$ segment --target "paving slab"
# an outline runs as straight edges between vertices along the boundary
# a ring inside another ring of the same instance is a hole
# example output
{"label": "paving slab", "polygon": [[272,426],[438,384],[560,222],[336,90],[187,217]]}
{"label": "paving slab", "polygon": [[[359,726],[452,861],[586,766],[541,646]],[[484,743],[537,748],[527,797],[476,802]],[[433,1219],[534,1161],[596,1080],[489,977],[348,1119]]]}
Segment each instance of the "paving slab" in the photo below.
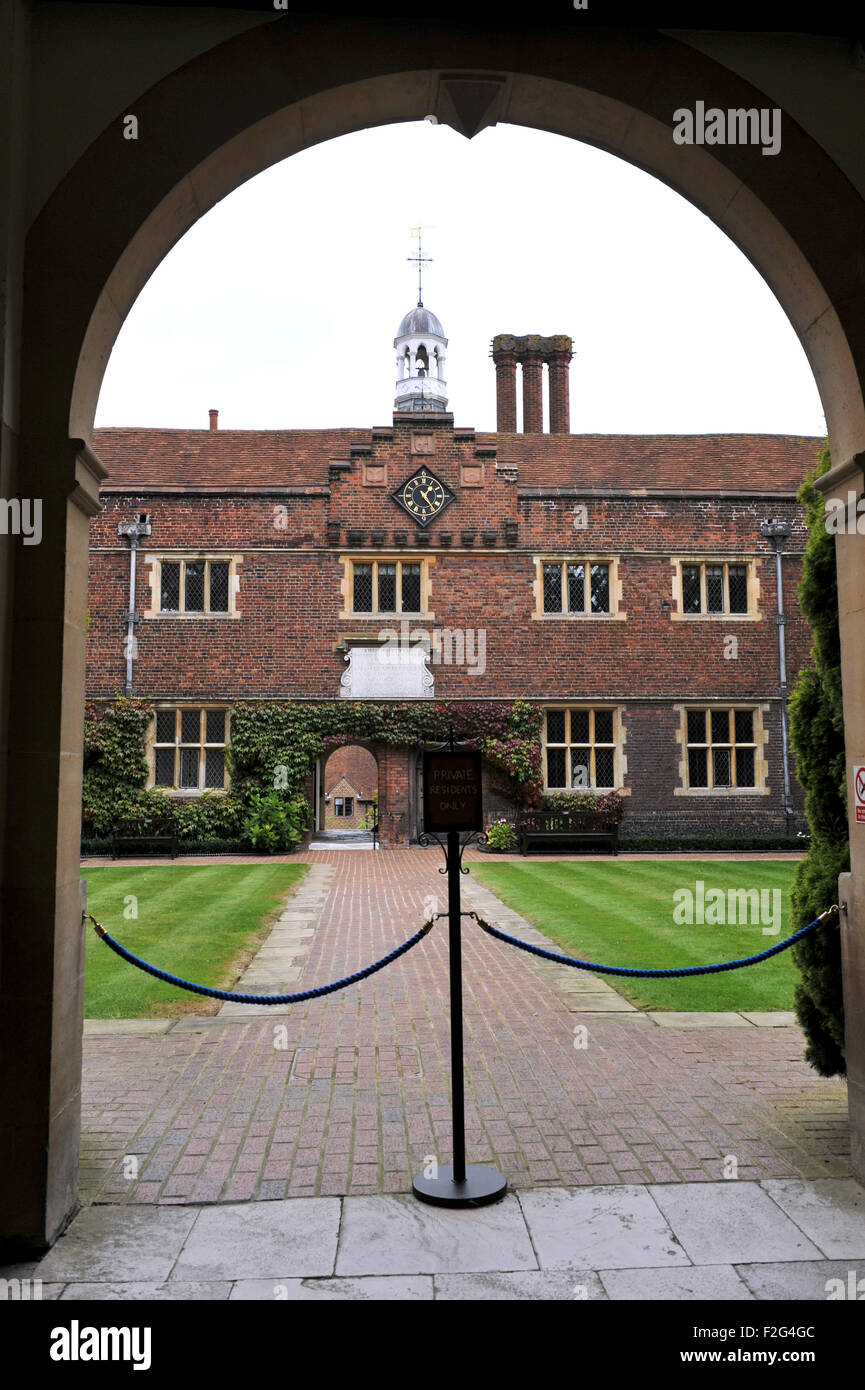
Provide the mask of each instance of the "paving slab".
{"label": "paving slab", "polygon": [[723,1027],[734,1027],[749,1028],[753,1026],[742,1014],[734,1012],[683,1012],[647,1011],[645,1016],[661,1027],[672,1028],[685,1028],[704,1029]]}
{"label": "paving slab", "polygon": [[797,1224],[827,1258],[848,1258],[865,1260],[865,1189],[853,1178],[826,1178],[810,1182],[775,1179],[764,1180],[760,1185],[787,1215]]}
{"label": "paving slab", "polygon": [[754,1011],[743,1011],[741,1016],[756,1026],[765,1027],[784,1027],[797,1025],[795,1012],[778,1010],[766,1012]]}
{"label": "paving slab", "polygon": [[336,1271],[339,1275],[388,1273],[397,1274],[525,1270],[538,1268],[517,1197],[508,1193],[499,1203],[475,1209],[449,1209],[425,1204],[410,1196],[380,1196],[358,1197],[344,1204]]}
{"label": "paving slab", "polygon": [[540,1266],[544,1269],[580,1268],[600,1269],[665,1266],[690,1264],[689,1258],[644,1186],[622,1185],[579,1189],[549,1188],[523,1191],[519,1198]]}
{"label": "paving slab", "polygon": [[242,1280],[236,1283],[231,1294],[231,1300],[292,1301],[432,1301],[434,1295],[432,1278],[427,1275],[403,1276],[335,1277],[330,1279]]}
{"label": "paving slab", "polygon": [[609,994],[595,994],[588,992],[575,993],[572,999],[568,1000],[567,1006],[571,1012],[586,1013],[629,1013],[634,1011],[634,1006],[611,990]]}
{"label": "paving slab", "polygon": [[831,1299],[849,1301],[854,1288],[857,1301],[865,1298],[865,1262],[859,1262],[858,1266],[847,1261],[824,1261],[771,1262],[736,1266],[738,1274],[759,1300],[826,1301]]}
{"label": "paving slab", "polygon": [[612,1300],[639,1301],[753,1301],[755,1295],[739,1276],[732,1265],[703,1265],[698,1267],[627,1270],[600,1270],[600,1279],[607,1295]]}
{"label": "paving slab", "polygon": [[172,1025],[172,1019],[84,1019],[83,1030],[85,1036],[93,1037],[106,1036],[162,1034],[168,1032]]}
{"label": "paving slab", "polygon": [[336,1197],[313,1198],[308,1199],[274,1200],[258,1203],[230,1204],[202,1208],[174,1268],[172,1279],[197,1281],[201,1280],[275,1278],[323,1276],[333,1273],[340,1216],[340,1202]]}
{"label": "paving slab", "polygon": [[121,1282],[141,1282],[162,1281],[168,1277],[180,1251],[199,1214],[198,1208],[175,1209],[135,1206],[91,1206],[81,1211],[55,1245],[36,1266],[36,1275],[47,1282],[94,1282],[106,1280]]}
{"label": "paving slab", "polygon": [[722,1263],[743,1263],[800,1259],[819,1259],[821,1252],[756,1182],[732,1180],[721,1184],[684,1183],[677,1185],[651,1185],[648,1190],[694,1264]]}
{"label": "paving slab", "polygon": [[60,1301],[118,1301],[127,1302],[146,1301],[227,1301],[232,1289],[232,1280],[197,1282],[180,1281],[149,1283],[140,1282],[108,1283],[68,1283],[62,1293]]}
{"label": "paving slab", "polygon": [[[248,1022],[250,1009],[246,1014],[226,1015],[222,1013],[212,1016],[188,1016],[177,1020],[171,1027],[171,1033],[200,1033],[223,1028],[227,1025],[244,1024]],[[275,1018],[287,1016],[292,1006],[285,1006],[269,1006],[269,1017]],[[260,1016],[263,1006],[258,1006],[255,1011]]]}
{"label": "paving slab", "polygon": [[436,1301],[605,1301],[607,1296],[597,1274],[591,1271],[575,1270],[556,1272],[542,1270],[517,1273],[443,1274],[434,1277]]}

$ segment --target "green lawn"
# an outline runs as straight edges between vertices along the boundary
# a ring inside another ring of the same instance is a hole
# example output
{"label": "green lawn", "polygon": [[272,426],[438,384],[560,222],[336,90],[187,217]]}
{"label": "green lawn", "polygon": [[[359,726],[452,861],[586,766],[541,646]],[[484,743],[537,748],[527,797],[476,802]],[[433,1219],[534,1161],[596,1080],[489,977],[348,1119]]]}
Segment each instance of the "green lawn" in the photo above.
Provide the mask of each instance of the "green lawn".
{"label": "green lawn", "polygon": [[[521,862],[471,864],[471,872],[493,892],[552,939],[565,954],[605,964],[651,968],[673,968],[741,958],[769,948],[791,933],[789,893],[796,865],[791,861],[569,861],[545,862],[535,859]],[[634,979],[605,975],[600,977],[638,1007],[680,1011],[755,1011],[792,1009],[796,971],[788,950],[763,963],[722,974],[674,979]],[[771,890],[781,890],[781,929],[774,935],[763,935],[763,922],[753,925],[676,924],[674,914],[676,889],[689,889],[697,897],[696,881],[703,880],[705,895],[714,887],[726,891],[733,888],[770,890],[765,901],[770,913],[776,901]],[[516,949],[499,942],[502,953]]]}
{"label": "green lawn", "polygon": [[[220,988],[230,988],[268,932],[290,891],[306,873],[307,865],[259,864],[244,866],[89,867],[81,873],[87,882],[88,910],[120,944],[153,965],[194,982]],[[85,1018],[138,1018],[214,1012],[219,1004],[159,981],[128,964],[99,939],[88,921],[85,994]],[[137,918],[123,916],[137,905]]]}

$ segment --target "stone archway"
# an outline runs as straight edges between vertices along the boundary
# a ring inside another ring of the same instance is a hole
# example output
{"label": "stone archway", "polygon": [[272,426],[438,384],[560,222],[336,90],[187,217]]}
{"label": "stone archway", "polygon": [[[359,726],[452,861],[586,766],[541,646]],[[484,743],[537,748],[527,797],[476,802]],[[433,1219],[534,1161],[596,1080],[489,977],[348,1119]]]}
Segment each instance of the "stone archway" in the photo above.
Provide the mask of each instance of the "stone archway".
{"label": "stone archway", "polygon": [[[790,118],[777,160],[748,147],[684,148],[671,141],[672,112],[701,100],[723,108],[771,105],[763,93],[687,44],[658,33],[627,34],[555,25],[528,31],[520,24],[429,22],[344,21],[328,17],[276,19],[209,49],[140,94],[132,76],[128,95],[142,134],[134,146],[122,139],[120,115],[69,169],[30,227],[25,247],[18,471],[30,494],[43,498],[43,545],[16,552],[10,652],[2,1006],[7,1058],[0,1097],[9,1136],[0,1173],[0,1234],[39,1246],[55,1239],[75,1205],[77,1168],[82,967],[78,873],[87,537],[103,470],[88,445],[102,373],[124,317],[150,273],[185,230],[231,189],[268,165],[317,142],[367,126],[436,116],[468,135],[496,120],[528,125],[592,143],[660,177],[717,222],[765,275],[801,339],[820,388],[835,465],[823,489],[842,498],[865,485],[865,299],[860,248],[865,244],[865,203],[824,149]],[[865,762],[865,707],[853,698],[865,685],[865,582],[852,536],[838,544],[847,748],[850,761]],[[865,1175],[865,1045],[851,1046],[850,1099],[856,1169]],[[854,826],[848,938],[865,936],[865,824]],[[848,970],[848,1017],[865,1013],[865,978]]]}

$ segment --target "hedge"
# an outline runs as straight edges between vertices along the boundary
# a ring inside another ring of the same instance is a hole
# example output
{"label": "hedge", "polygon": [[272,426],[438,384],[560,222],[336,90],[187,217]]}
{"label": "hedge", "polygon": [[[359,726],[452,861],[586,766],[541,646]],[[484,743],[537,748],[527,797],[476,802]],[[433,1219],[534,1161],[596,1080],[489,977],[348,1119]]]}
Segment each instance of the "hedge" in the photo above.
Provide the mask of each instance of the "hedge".
{"label": "hedge", "polygon": [[[799,781],[805,792],[805,811],[812,834],[807,857],[797,868],[791,895],[794,929],[807,923],[837,899],[837,876],[849,868],[849,855],[837,587],[834,537],[825,526],[825,500],[813,482],[832,466],[827,446],[798,493],[809,529],[798,601],[813,630],[811,665],[801,671],[790,698],[790,737]],[[805,1058],[823,1076],[846,1074],[839,923],[835,921],[812,932],[792,950],[800,975],[795,991],[795,1012],[806,1036]]]}

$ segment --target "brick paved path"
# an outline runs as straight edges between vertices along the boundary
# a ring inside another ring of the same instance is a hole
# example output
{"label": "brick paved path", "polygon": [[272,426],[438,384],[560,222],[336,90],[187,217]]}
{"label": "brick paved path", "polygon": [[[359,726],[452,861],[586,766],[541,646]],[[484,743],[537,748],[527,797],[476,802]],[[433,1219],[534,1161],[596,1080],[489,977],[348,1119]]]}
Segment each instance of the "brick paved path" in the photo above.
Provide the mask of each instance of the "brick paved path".
{"label": "brick paved path", "polygon": [[[429,1154],[450,1161],[447,928],[442,920],[424,942],[387,969],[348,990],[280,1012],[183,1018],[160,1032],[85,1038],[82,1190],[85,1201],[180,1203],[406,1191]],[[467,921],[464,936],[467,1143],[469,1161],[494,1163],[516,1187],[718,1180],[726,1154],[737,1157],[739,1178],[847,1176],[850,1172],[844,1083],[820,1078],[803,1062],[799,1028],[720,1027],[693,1031],[661,1028],[639,1013],[579,1013],[579,996],[561,986],[564,970],[494,942]],[[357,970],[414,933],[425,915],[424,899],[433,893],[446,906],[439,851],[408,850],[362,854],[341,850],[291,856],[333,868],[297,988],[309,987]],[[582,1022],[588,1027],[588,1047],[574,1048],[574,1027]]]}

